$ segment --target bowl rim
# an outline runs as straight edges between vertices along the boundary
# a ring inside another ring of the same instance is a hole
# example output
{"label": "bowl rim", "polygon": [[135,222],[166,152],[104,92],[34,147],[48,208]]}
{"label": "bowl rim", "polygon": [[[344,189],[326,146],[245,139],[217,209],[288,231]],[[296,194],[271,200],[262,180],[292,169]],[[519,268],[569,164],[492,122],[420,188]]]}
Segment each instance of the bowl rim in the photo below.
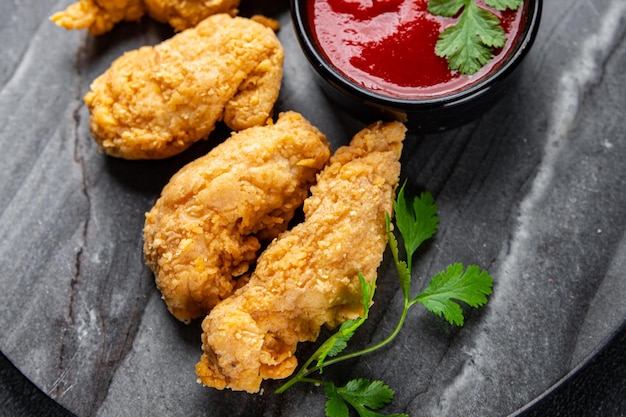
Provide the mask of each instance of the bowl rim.
{"label": "bowl rim", "polygon": [[306,9],[307,5],[311,0],[290,0],[290,7],[293,26],[299,43],[307,59],[319,75],[334,87],[351,95],[361,101],[369,102],[378,106],[407,111],[415,111],[416,106],[426,109],[461,105],[466,102],[471,101],[483,95],[491,88],[493,84],[508,77],[520,63],[528,52],[536,37],[540,24],[543,0],[524,0],[528,8],[524,29],[517,44],[511,51],[507,60],[485,76],[473,83],[467,88],[450,92],[446,94],[423,98],[405,98],[382,94],[358,85],[344,75],[329,62],[318,48],[307,22]]}

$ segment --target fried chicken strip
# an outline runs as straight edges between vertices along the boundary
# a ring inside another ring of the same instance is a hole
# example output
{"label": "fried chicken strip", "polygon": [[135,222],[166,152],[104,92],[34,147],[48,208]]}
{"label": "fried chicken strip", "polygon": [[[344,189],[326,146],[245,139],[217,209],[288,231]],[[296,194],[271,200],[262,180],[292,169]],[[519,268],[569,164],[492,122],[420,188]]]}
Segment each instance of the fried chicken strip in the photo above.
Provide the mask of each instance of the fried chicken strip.
{"label": "fried chicken strip", "polygon": [[169,24],[178,32],[195,26],[206,17],[220,13],[226,13],[236,15],[240,0],[188,0],[184,1],[176,0],[80,0],[72,4],[63,11],[53,14],[50,19],[59,26],[69,30],[82,29],[87,29],[91,35],[100,35],[111,30],[115,24],[121,21],[136,21],[146,14],[158,21]]}
{"label": "fried chicken strip", "polygon": [[179,0],[143,0],[146,8],[147,14],[152,18],[163,23],[167,23],[177,31],[181,31],[195,26],[207,17],[219,13],[227,13],[233,16],[237,14],[237,8],[240,4],[240,0],[187,0],[183,1]]}
{"label": "fried chicken strip", "polygon": [[205,19],[194,28],[186,30],[153,47],[147,46],[128,52],[116,60],[106,72],[94,80],[84,99],[90,111],[90,131],[102,150],[109,155],[129,159],[150,159],[165,158],[181,152],[197,141],[208,137],[218,121],[223,120],[233,131],[263,124],[270,115],[278,96],[282,79],[284,51],[273,30],[251,19],[219,14]]}
{"label": "fried chicken strip", "polygon": [[188,164],[172,177],[154,206],[146,215],[144,234],[144,252],[147,263],[155,274],[156,282],[171,313],[180,320],[187,322],[191,319],[204,316],[221,300],[230,295],[256,259],[262,240],[270,240],[285,230],[296,209],[301,206],[316,175],[328,161],[330,149],[325,136],[298,113],[288,112],[281,114],[275,124],[250,128],[235,134],[204,156]]}
{"label": "fried chicken strip", "polygon": [[369,282],[374,282],[387,242],[384,214],[391,213],[400,171],[399,159],[406,128],[399,122],[384,124],[379,122],[358,133],[349,146],[338,149],[311,190],[312,194],[304,203],[305,221],[280,235],[262,254],[248,283],[215,307],[202,323],[203,354],[195,369],[200,381],[210,387],[258,392],[263,379],[283,378],[291,375],[298,364],[294,353],[298,342],[315,340],[322,325],[335,326],[362,313],[360,285],[357,271],[361,271]]}

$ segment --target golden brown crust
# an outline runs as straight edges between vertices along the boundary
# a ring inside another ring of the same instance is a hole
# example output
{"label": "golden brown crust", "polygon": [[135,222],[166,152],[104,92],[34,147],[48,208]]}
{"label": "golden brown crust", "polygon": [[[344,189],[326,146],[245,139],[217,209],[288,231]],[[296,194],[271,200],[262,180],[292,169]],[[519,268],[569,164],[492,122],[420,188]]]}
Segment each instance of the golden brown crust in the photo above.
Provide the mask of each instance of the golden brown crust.
{"label": "golden brown crust", "polygon": [[194,27],[208,16],[220,13],[227,13],[233,16],[237,15],[237,8],[239,5],[239,0],[188,0],[184,1],[178,0],[143,0],[148,15],[158,21],[170,24],[176,31],[180,31]]}
{"label": "golden brown crust", "polygon": [[286,229],[287,224],[306,197],[316,174],[327,162],[330,152],[326,137],[296,112],[288,112],[280,115],[276,124],[248,129],[235,134],[206,155],[188,164],[172,177],[153,208],[147,213],[144,234],[144,249],[146,261],[155,274],[157,284],[171,313],[183,322],[206,315],[213,306],[231,294],[248,272],[250,266],[256,259],[261,240],[270,240]]}
{"label": "golden brown crust", "polygon": [[63,11],[53,14],[50,19],[59,26],[69,30],[87,29],[91,35],[100,35],[111,30],[116,23],[123,21],[137,21],[145,14],[161,22],[170,24],[175,30],[179,31],[196,26],[201,21],[212,14],[225,13],[236,15],[240,0],[188,0],[184,1],[176,0],[78,0]]}
{"label": "golden brown crust", "polygon": [[91,89],[84,98],[91,114],[90,130],[103,151],[109,155],[129,159],[150,159],[165,158],[181,152],[197,141],[208,137],[222,117],[229,127],[238,130],[261,124],[269,117],[280,90],[284,51],[274,32],[265,26],[249,19],[219,14],[207,18],[194,28],[186,30],[153,47],[147,46],[128,52],[116,60],[109,69],[92,83]]}
{"label": "golden brown crust", "polygon": [[357,271],[363,273],[367,280],[374,281],[387,241],[385,214],[391,213],[400,171],[399,157],[406,129],[400,122],[377,123],[358,133],[349,146],[338,149],[311,190],[312,194],[304,203],[305,221],[280,235],[259,257],[256,268],[247,285],[219,304],[203,321],[203,354],[195,369],[201,382],[212,387],[257,392],[263,379],[288,377],[298,364],[294,354],[298,342],[315,340],[322,325],[334,326],[362,313],[362,309]]}
{"label": "golden brown crust", "polygon": [[50,19],[59,26],[69,30],[82,29],[88,29],[89,33],[93,35],[99,35],[107,32],[112,29],[115,24],[121,21],[135,21],[140,19],[144,15],[145,11],[143,0],[117,0],[113,1],[99,0],[81,0],[73,4],[63,11],[53,14]]}

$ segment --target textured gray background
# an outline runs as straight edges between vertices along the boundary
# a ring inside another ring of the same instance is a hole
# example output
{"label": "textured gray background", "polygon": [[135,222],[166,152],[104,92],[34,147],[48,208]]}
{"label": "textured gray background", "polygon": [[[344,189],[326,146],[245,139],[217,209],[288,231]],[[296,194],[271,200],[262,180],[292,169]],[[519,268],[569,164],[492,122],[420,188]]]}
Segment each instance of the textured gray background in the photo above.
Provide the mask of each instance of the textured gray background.
{"label": "textured gray background", "polygon": [[[451,262],[477,263],[490,270],[496,281],[493,297],[486,309],[471,314],[464,329],[454,329],[416,308],[395,344],[384,351],[336,369],[328,374],[381,378],[398,391],[392,411],[425,416],[501,416],[514,412],[553,385],[590,355],[625,320],[626,206],[626,121],[623,114],[626,107],[626,3],[622,0],[575,1],[546,0],[540,33],[515,86],[498,106],[468,126],[435,135],[410,134],[405,143],[402,174],[412,189],[432,191],[438,202],[442,224],[439,233],[415,261],[416,286]],[[210,141],[168,161],[136,162],[116,160],[99,154],[87,128],[88,115],[81,99],[93,79],[124,51],[171,36],[170,29],[152,22],[119,25],[109,34],[94,39],[84,32],[67,32],[52,25],[46,17],[70,3],[25,0],[1,3],[0,124],[0,259],[1,351],[41,390],[79,416],[168,415],[323,416],[323,394],[314,388],[302,385],[279,397],[271,394],[278,382],[266,382],[264,395],[212,391],[196,384],[193,367],[199,356],[199,322],[186,327],[169,316],[141,257],[143,217],[172,173],[185,163],[208,150],[228,132],[221,128]],[[364,125],[331,105],[319,90],[295,40],[289,20],[287,2],[260,2],[241,9],[244,15],[257,11],[279,18],[283,26],[279,35],[287,51],[283,88],[276,108],[298,110],[327,134],[336,149]],[[401,298],[387,257],[380,272],[380,285],[371,319],[355,342],[364,344],[389,332],[400,308]],[[303,346],[299,356],[305,357],[311,346]]]}

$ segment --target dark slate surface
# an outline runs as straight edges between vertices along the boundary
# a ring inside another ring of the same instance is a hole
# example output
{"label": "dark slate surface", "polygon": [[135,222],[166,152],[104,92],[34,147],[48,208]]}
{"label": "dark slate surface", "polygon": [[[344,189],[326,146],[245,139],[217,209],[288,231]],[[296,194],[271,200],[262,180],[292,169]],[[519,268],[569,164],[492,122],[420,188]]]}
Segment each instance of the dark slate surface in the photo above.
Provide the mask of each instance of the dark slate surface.
{"label": "dark slate surface", "polygon": [[[527,405],[590,358],[606,367],[596,382],[582,372],[583,387],[605,391],[606,381],[623,381],[623,350],[615,348],[595,359],[598,350],[626,319],[626,281],[623,277],[626,261],[626,118],[626,3],[622,0],[546,0],[540,33],[516,83],[502,102],[476,122],[436,135],[410,134],[405,143],[402,174],[413,190],[431,190],[439,203],[442,229],[415,261],[416,277],[430,276],[452,262],[477,263],[490,270],[497,283],[488,307],[471,314],[464,329],[454,329],[416,308],[395,344],[386,350],[329,372],[383,379],[398,391],[391,411],[427,416],[506,416]],[[313,387],[299,386],[279,397],[271,394],[278,382],[266,382],[264,395],[214,391],[196,384],[193,367],[200,354],[199,323],[183,326],[167,314],[141,254],[143,217],[171,175],[186,162],[202,154],[228,133],[220,128],[211,140],[167,161],[137,162],[117,160],[99,154],[87,130],[88,114],[81,99],[93,79],[124,51],[171,36],[171,30],[148,20],[138,24],[121,24],[102,38],[61,30],[46,19],[69,3],[23,0],[1,3],[0,124],[0,258],[1,352],[42,392],[78,416],[139,416],[144,415],[323,416],[323,394]],[[286,0],[243,6],[242,15],[260,12],[279,18],[283,26],[279,34],[287,51],[283,89],[276,108],[298,110],[328,135],[335,149],[364,125],[333,106],[320,92],[293,36]],[[356,344],[382,337],[393,325],[401,302],[388,256],[380,270],[379,289],[372,315]],[[35,393],[9,369],[2,371],[3,411],[12,415],[43,415]],[[607,416],[625,415],[624,386],[609,384],[613,402],[599,394],[585,404]],[[569,383],[564,402],[544,409],[546,415],[576,415],[579,384]],[[303,346],[299,354],[304,357],[311,346]]]}

